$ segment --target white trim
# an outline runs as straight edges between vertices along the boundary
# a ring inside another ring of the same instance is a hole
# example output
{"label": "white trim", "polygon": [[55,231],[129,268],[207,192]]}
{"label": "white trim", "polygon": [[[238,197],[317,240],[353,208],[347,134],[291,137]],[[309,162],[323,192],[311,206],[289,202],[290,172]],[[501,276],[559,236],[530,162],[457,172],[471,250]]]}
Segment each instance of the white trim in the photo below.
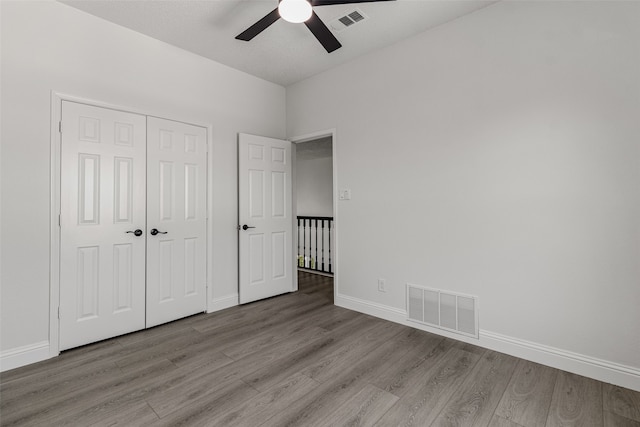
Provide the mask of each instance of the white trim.
{"label": "white trim", "polygon": [[41,342],[32,344],[4,351],[0,355],[0,372],[6,371],[30,364],[45,360],[54,357],[50,354],[49,341],[43,341]]}
{"label": "white trim", "polygon": [[291,198],[292,202],[291,206],[292,216],[291,232],[292,240],[292,255],[295,255],[295,260],[292,264],[292,287],[291,291],[295,293],[299,289],[297,269],[298,263],[298,235],[297,212],[297,182],[296,178],[297,174],[297,144],[291,140],[291,152],[290,150],[292,168],[291,169]]}
{"label": "white trim", "polygon": [[413,322],[408,319],[406,311],[344,295],[336,294],[335,304],[342,307],[442,336],[476,345],[488,349],[500,352],[555,368],[634,390],[640,391],[640,369],[540,344],[480,329],[479,340]]}
{"label": "white trim", "polygon": [[391,321],[397,323],[412,325],[406,323],[406,311],[390,307],[385,305],[364,300],[340,294],[336,294],[334,299],[336,304],[334,305],[356,311],[376,317]]}
{"label": "white trim", "polygon": [[59,323],[58,314],[60,294],[59,272],[60,258],[60,231],[59,224],[61,187],[60,182],[61,134],[58,127],[62,119],[62,102],[66,101],[158,118],[174,121],[205,128],[207,132],[207,216],[206,246],[207,250],[206,275],[205,281],[207,289],[205,295],[206,303],[205,308],[207,312],[216,311],[214,301],[210,301],[206,295],[213,295],[213,262],[211,254],[213,253],[213,240],[209,235],[213,229],[213,126],[209,124],[201,124],[178,118],[168,118],[163,115],[130,107],[125,107],[82,97],[51,91],[51,114],[50,183],[50,256],[49,275],[50,285],[49,340],[47,344],[49,357],[59,356]]}
{"label": "white trim", "polygon": [[230,295],[213,299],[210,300],[207,309],[207,313],[211,313],[239,305],[239,297],[238,292],[234,294]]}
{"label": "white trim", "polygon": [[480,336],[481,346],[559,369],[638,391],[640,391],[640,369],[556,348],[511,337],[488,331],[480,330]]}
{"label": "white trim", "polygon": [[[331,136],[332,140],[332,168],[333,190],[333,239],[332,264],[333,270],[334,296],[334,302],[337,306],[337,297],[339,294],[339,275],[338,270],[339,236],[338,229],[339,225],[338,214],[338,179],[337,156],[337,132],[335,128],[331,128],[323,131],[320,131],[294,137],[289,139],[292,143],[297,144]],[[293,253],[297,253],[297,233],[294,233],[293,246]],[[297,207],[293,205],[293,213],[294,219],[297,215]],[[297,277],[297,259],[294,266],[294,272]]]}
{"label": "white trim", "polygon": [[56,357],[59,353],[59,320],[58,316],[59,304],[59,294],[60,284],[59,280],[60,268],[60,229],[59,225],[61,209],[60,203],[61,191],[60,185],[61,175],[61,134],[59,127],[62,117],[61,103],[65,96],[51,91],[51,116],[50,175],[50,249],[49,278],[50,282],[49,307],[49,357]]}
{"label": "white trim", "polygon": [[206,301],[205,309],[208,313],[212,311],[210,296],[214,295],[213,271],[214,267],[213,259],[214,247],[213,231],[214,229],[213,224],[214,200],[213,202],[214,192],[213,163],[214,159],[213,154],[213,125],[206,126],[207,132],[207,209],[206,234]]}

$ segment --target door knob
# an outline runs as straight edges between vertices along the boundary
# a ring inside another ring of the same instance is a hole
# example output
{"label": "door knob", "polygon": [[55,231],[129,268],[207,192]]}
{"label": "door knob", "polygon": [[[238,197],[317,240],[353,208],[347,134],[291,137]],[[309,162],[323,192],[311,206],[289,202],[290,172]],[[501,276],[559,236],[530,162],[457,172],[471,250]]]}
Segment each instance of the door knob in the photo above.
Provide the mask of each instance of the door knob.
{"label": "door knob", "polygon": [[153,235],[162,234],[166,234],[169,232],[164,232],[160,231],[155,228],[154,228],[150,230],[150,234]]}
{"label": "door knob", "polygon": [[242,226],[242,229],[246,231],[246,230],[254,228],[257,228],[255,227],[249,226],[245,224],[245,225]]}
{"label": "door knob", "polygon": [[130,233],[134,234],[134,235],[139,237],[140,236],[144,233],[143,232],[141,229],[137,229],[134,231],[126,231],[126,233]]}

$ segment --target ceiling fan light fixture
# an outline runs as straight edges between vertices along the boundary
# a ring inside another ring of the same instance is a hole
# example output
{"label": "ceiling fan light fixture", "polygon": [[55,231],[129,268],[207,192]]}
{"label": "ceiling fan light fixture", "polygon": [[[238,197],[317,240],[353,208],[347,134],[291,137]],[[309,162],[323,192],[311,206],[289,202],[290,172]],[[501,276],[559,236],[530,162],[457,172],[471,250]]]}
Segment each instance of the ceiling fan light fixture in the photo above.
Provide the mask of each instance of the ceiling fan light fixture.
{"label": "ceiling fan light fixture", "polygon": [[310,3],[306,0],[282,0],[279,4],[278,9],[280,16],[285,20],[292,23],[301,23],[306,21],[312,16],[312,8]]}

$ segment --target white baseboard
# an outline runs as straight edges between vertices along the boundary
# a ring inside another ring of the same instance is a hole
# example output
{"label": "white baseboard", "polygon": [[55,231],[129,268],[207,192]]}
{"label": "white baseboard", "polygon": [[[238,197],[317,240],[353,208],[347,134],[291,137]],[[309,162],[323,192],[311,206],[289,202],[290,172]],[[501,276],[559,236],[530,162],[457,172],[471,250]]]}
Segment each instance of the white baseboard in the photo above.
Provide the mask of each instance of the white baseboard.
{"label": "white baseboard", "polygon": [[239,305],[239,296],[237,293],[230,295],[213,299],[208,303],[207,313],[212,313],[218,311],[235,306]]}
{"label": "white baseboard", "polygon": [[541,364],[633,390],[640,391],[640,369],[564,350],[503,335],[489,331],[481,330],[479,340],[421,324],[413,322],[407,319],[406,311],[383,305],[343,295],[337,294],[335,298],[335,305],[401,324],[458,340]]}
{"label": "white baseboard", "polygon": [[[50,345],[48,341],[44,341],[29,345],[4,351],[0,353],[0,372],[6,371],[37,362],[48,359],[58,354],[50,354]],[[207,309],[207,313],[210,313],[238,305],[238,294],[231,295],[211,300]]]}
{"label": "white baseboard", "polygon": [[340,294],[336,294],[334,300],[334,304],[338,306],[387,320],[398,323],[404,323],[406,320],[406,311],[397,309],[384,305],[363,300]]}
{"label": "white baseboard", "polygon": [[0,353],[0,372],[6,371],[37,362],[51,358],[48,341],[43,341],[38,343],[12,349],[4,351]]}
{"label": "white baseboard", "polygon": [[640,369],[572,352],[495,333],[481,330],[480,335],[480,345],[487,348],[580,375],[634,390],[640,391]]}

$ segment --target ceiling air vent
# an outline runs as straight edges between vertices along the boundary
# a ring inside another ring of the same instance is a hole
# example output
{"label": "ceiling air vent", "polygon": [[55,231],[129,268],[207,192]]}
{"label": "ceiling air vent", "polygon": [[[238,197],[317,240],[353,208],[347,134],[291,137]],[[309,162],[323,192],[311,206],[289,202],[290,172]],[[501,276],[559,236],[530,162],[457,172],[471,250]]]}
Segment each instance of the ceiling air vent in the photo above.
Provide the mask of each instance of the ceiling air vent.
{"label": "ceiling air vent", "polygon": [[337,18],[330,23],[331,28],[336,32],[340,32],[352,26],[357,23],[367,20],[368,18],[360,9],[356,9],[351,12]]}

